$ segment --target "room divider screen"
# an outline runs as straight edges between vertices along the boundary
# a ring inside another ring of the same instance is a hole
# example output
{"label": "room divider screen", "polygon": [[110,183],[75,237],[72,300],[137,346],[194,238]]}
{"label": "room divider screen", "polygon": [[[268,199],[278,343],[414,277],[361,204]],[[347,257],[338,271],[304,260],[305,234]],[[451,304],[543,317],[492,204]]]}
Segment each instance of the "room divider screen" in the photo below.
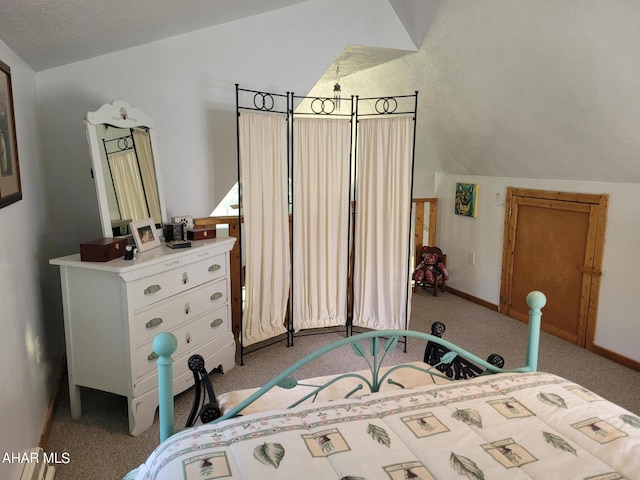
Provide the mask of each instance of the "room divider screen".
{"label": "room divider screen", "polygon": [[329,327],[344,329],[349,336],[355,327],[374,329],[403,329],[408,327],[411,265],[410,238],[417,102],[418,94],[367,98],[330,98],[297,96],[290,92],[280,94],[246,89],[236,86],[239,204],[239,226],[245,230],[238,240],[245,243],[238,251],[244,252],[244,299],[240,325],[241,364],[244,353],[281,340],[292,346],[295,336],[324,332]]}

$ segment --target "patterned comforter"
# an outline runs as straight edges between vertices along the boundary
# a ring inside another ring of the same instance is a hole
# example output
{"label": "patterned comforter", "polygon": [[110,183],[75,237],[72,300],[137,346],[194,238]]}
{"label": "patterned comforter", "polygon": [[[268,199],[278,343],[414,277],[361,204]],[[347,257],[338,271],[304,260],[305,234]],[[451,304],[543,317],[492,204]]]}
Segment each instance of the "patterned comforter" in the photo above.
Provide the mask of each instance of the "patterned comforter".
{"label": "patterned comforter", "polygon": [[433,384],[407,390],[379,393],[354,400],[340,400],[244,416],[179,432],[160,445],[137,471],[136,480],[199,480],[224,478],[265,479],[453,479],[457,478],[482,479],[640,479],[640,418],[578,385],[551,374],[535,372],[520,374],[506,373],[453,382],[446,385]]}

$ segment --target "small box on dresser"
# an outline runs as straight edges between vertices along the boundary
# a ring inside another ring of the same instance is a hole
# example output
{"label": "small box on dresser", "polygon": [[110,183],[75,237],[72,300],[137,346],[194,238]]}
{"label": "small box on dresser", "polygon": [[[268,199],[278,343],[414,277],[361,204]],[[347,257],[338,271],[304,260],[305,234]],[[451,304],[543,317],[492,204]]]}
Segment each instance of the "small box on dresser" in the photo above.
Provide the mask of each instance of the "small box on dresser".
{"label": "small box on dresser", "polygon": [[164,230],[165,241],[168,242],[176,241],[185,240],[183,232],[183,224],[176,222],[172,222],[168,223],[165,223]]}
{"label": "small box on dresser", "polygon": [[203,240],[216,238],[216,228],[195,228],[193,229],[187,230],[187,240]]}
{"label": "small box on dresser", "polygon": [[83,243],[80,244],[80,253],[81,261],[107,262],[125,255],[126,247],[128,243],[126,238],[103,238]]}

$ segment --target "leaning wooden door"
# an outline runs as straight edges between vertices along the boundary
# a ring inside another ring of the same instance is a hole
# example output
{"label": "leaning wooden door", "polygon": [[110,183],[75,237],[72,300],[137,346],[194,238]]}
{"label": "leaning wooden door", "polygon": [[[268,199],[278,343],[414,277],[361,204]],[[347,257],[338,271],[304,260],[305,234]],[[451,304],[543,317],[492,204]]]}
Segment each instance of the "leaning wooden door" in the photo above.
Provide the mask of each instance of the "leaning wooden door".
{"label": "leaning wooden door", "polygon": [[528,307],[525,301],[527,293],[532,290],[542,291],[547,297],[547,304],[543,312],[542,329],[564,339],[589,349],[593,343],[602,260],[607,199],[607,195],[589,195],[508,188],[505,217],[505,235],[500,306],[502,312],[524,322],[528,321]]}

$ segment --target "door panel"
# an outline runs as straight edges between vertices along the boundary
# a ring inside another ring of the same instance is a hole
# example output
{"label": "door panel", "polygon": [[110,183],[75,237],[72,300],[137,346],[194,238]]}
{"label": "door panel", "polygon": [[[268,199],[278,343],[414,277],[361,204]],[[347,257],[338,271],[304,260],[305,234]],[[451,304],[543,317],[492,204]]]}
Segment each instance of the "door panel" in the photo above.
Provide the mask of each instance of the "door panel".
{"label": "door panel", "polygon": [[584,336],[584,322],[580,321],[580,307],[584,274],[579,270],[584,263],[587,244],[586,240],[589,224],[589,205],[577,210],[564,208],[563,202],[542,202],[537,199],[525,199],[517,199],[517,241],[514,248],[513,269],[517,274],[513,276],[511,295],[512,300],[510,308],[512,315],[524,320],[528,318],[528,307],[525,300],[527,293],[533,290],[543,291],[547,297],[547,305],[543,317],[543,326],[573,343],[578,343]]}
{"label": "door panel", "polygon": [[567,199],[555,192],[534,191],[534,196],[524,196],[525,191],[513,189],[516,193],[509,191],[507,197],[510,214],[505,218],[505,251],[503,257],[503,275],[501,293],[501,311],[524,322],[528,321],[528,307],[525,300],[527,293],[533,290],[540,290],[548,297],[542,320],[542,329],[581,346],[586,346],[590,312],[594,322],[597,308],[597,288],[594,308],[590,309],[590,301],[594,279],[599,282],[599,269],[595,267],[599,213],[600,206],[585,201],[582,197],[577,202],[574,194],[568,194]]}

